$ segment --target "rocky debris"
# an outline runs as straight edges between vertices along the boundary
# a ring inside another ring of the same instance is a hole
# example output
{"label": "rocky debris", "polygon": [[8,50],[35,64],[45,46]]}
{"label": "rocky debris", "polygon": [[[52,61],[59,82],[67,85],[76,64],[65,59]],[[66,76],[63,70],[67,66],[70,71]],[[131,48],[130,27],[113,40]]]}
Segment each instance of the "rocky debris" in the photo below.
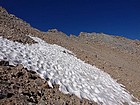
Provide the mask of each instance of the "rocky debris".
{"label": "rocky debris", "polygon": [[[1,7],[0,10],[0,36],[2,36],[11,40],[18,41],[22,43],[30,43],[28,44],[36,43],[29,39],[28,40],[30,41],[24,40],[25,35],[29,35],[36,36],[44,40],[48,43],[53,44],[57,44],[66,48],[70,50],[80,59],[97,67],[110,74],[113,78],[117,80],[117,82],[121,83],[126,86],[124,87],[132,93],[136,98],[140,99],[140,78],[139,80],[140,74],[140,41],[138,40],[131,40],[118,36],[112,36],[101,33],[100,32],[97,36],[97,33],[91,33],[95,35],[90,34],[76,37],[76,36],[69,37],[65,34],[61,32],[42,32],[34,28],[33,28],[22,20],[8,13],[5,9]],[[5,69],[5,65],[1,68]],[[19,41],[22,39],[24,41]],[[13,101],[15,101],[14,98]]]}
{"label": "rocky debris", "polygon": [[[0,36],[2,36],[8,39],[22,43],[26,44],[28,44],[26,43],[31,44],[36,42],[26,35],[28,35],[34,33],[32,32],[31,32],[33,28],[31,28],[31,26],[22,20],[18,18],[13,15],[9,14],[4,8],[0,7]],[[36,31],[35,29],[34,31]]]}
{"label": "rocky debris", "polygon": [[132,40],[119,36],[108,35],[103,33],[94,33],[96,32],[90,33],[82,32],[79,34],[79,38],[84,42],[84,41],[90,43],[94,43],[92,44],[97,43],[98,43],[98,44],[106,46],[111,48],[116,49],[120,51],[127,52],[132,54],[136,53],[134,54],[140,55],[140,48],[138,48],[139,43],[138,45],[139,42],[140,44],[140,41],[136,40]]}
{"label": "rocky debris", "polygon": [[73,95],[66,95],[60,92],[59,90],[59,86],[55,85],[53,89],[48,86],[47,81],[44,81],[46,80],[40,78],[35,72],[31,71],[27,71],[22,65],[12,66],[9,65],[9,62],[5,61],[0,61],[0,104],[3,105],[12,105],[16,104],[21,105],[59,105],[95,105],[95,103],[93,102],[91,102],[85,99],[81,100],[77,97]]}
{"label": "rocky debris", "polygon": [[[57,42],[59,42],[57,41],[62,39],[59,37],[68,37],[64,33],[59,31],[56,29],[51,29],[47,32],[42,32],[36,29],[31,27],[30,24],[28,24],[24,21],[23,20],[18,18],[13,15],[8,13],[4,8],[0,7],[0,36],[3,36],[5,38],[25,44],[30,44],[37,43],[29,37],[27,35],[35,36],[40,37],[43,39],[48,39],[50,43]],[[56,38],[53,37],[55,36]]]}

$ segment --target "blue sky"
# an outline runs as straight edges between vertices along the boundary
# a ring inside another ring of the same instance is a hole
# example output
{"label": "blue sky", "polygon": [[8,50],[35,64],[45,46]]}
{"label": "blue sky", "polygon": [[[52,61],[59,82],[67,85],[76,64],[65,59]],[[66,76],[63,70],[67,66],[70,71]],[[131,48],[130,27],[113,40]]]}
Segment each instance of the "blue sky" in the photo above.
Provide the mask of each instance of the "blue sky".
{"label": "blue sky", "polygon": [[114,35],[118,35],[133,39],[139,39],[140,41],[140,0],[0,0],[0,6],[4,7],[5,8],[11,13],[31,24],[31,26],[32,26],[43,31],[47,31],[48,29],[55,28],[67,34],[67,35],[72,34],[78,35],[81,32],[101,32]]}

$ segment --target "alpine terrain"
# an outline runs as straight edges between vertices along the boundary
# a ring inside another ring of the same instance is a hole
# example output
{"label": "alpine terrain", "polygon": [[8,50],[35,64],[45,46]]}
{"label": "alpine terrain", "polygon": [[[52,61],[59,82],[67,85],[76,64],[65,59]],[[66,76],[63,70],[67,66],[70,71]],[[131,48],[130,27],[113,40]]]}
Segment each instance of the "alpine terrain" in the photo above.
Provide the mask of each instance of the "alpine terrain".
{"label": "alpine terrain", "polygon": [[27,23],[13,15],[8,13],[4,8],[0,7],[0,104],[3,105],[66,105],[140,105],[140,62],[140,40],[133,40],[118,36],[109,35],[102,33],[94,33],[81,32],[78,36],[72,35],[68,36],[62,32],[61,32],[56,29],[51,29],[46,32],[42,32],[32,27]]}

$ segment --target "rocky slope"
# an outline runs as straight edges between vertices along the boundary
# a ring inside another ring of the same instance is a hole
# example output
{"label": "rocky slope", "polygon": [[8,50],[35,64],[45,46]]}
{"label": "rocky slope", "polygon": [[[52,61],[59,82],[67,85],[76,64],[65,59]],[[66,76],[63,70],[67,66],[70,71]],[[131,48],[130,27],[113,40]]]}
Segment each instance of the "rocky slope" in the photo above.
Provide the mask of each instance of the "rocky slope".
{"label": "rocky slope", "polygon": [[[66,36],[63,32],[60,32],[56,30],[50,30],[47,32],[41,32],[38,30],[31,27],[30,25],[18,18],[13,15],[9,14],[6,10],[1,7],[0,10],[0,36],[2,36],[11,40],[20,42],[21,43],[30,43],[28,44],[36,43],[29,37],[25,35],[28,35],[37,36],[41,38],[49,43],[54,43],[62,46],[67,48],[75,53],[77,57],[81,59],[90,64],[95,65],[111,75],[111,76],[119,82],[125,85],[127,90],[137,98],[140,99],[140,78],[139,80],[140,74],[140,41],[136,40],[132,40],[121,37],[112,36],[101,33],[100,34],[94,33],[81,33],[78,37],[71,35],[70,37]],[[63,94],[63,96],[59,96],[61,101],[63,105],[63,102],[67,105],[66,100],[69,100],[71,104],[75,102],[76,101],[73,101],[76,99],[79,104],[91,104],[87,100],[80,103],[81,101],[82,100],[78,99],[74,97],[76,96],[68,96]],[[4,100],[8,98],[6,97],[11,97],[7,99],[9,99],[13,96],[15,100],[20,100],[20,98],[17,98],[20,94],[19,89],[14,89],[12,88],[14,92],[9,94],[11,95],[9,96],[7,92],[4,98],[0,99],[1,102],[10,102],[11,104],[10,100]],[[11,74],[7,73],[5,70],[6,66],[1,66],[1,74],[5,74],[5,76],[1,78],[8,78],[5,80],[11,80],[10,78]],[[49,90],[46,87],[46,91],[50,90],[53,93],[50,93],[53,98],[49,99],[50,98],[46,99],[50,102],[51,105],[51,102],[58,102],[53,100],[52,99],[57,96],[55,96],[57,91],[53,92],[54,90],[49,88]],[[21,97],[22,100],[26,103],[29,96],[25,97]],[[18,71],[20,70],[14,69],[17,67],[12,67],[14,75],[16,74],[14,70]],[[3,86],[7,86],[8,83],[1,85],[1,90],[3,89]],[[23,77],[27,80],[32,81],[32,79],[27,77]],[[1,84],[6,81],[2,79],[1,80]],[[25,87],[29,83],[25,82],[24,82]],[[22,86],[18,86],[23,90],[24,90]],[[23,80],[23,79],[16,78],[20,80],[17,81]],[[32,85],[30,85],[29,88],[32,88]],[[39,102],[39,98],[35,99],[38,100],[38,104]],[[32,75],[37,75],[35,74],[29,73]],[[39,77],[37,77],[37,80],[39,80]],[[40,86],[37,88],[34,86],[37,90]],[[6,91],[8,91],[7,87],[6,89],[5,87]],[[73,100],[69,97],[72,97],[74,100]],[[3,97],[3,94],[0,96]],[[24,72],[28,72],[26,71],[24,70]],[[57,90],[57,86],[55,89]],[[78,103],[75,104],[78,105]],[[12,80],[15,81],[17,80]],[[59,95],[59,91],[58,94]]]}
{"label": "rocky slope", "polygon": [[53,89],[48,86],[47,82],[43,79],[40,78],[36,73],[31,71],[26,71],[28,70],[22,67],[24,66],[20,65],[14,66],[9,65],[9,62],[1,61],[0,62],[0,105],[37,105],[35,104],[42,105],[96,105],[96,104],[85,99],[81,100],[75,96],[73,95],[65,95],[58,90],[58,86],[56,84]]}

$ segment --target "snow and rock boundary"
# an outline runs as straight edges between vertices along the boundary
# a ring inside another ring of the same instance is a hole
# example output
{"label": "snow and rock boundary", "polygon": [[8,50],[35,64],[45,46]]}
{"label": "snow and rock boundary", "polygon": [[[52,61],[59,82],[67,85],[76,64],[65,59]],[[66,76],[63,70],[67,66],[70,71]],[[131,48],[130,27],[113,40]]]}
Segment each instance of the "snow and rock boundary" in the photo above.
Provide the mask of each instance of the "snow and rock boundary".
{"label": "snow and rock boundary", "polygon": [[19,64],[23,64],[23,66],[29,70],[33,70],[37,72],[41,77],[46,79],[47,78],[49,79],[48,84],[49,84],[51,88],[53,84],[57,84],[61,86],[60,87],[59,90],[66,94],[74,94],[80,98],[84,98],[95,101],[99,104],[104,103],[102,104],[109,105],[116,105],[120,104],[127,103],[130,105],[132,104],[136,104],[137,105],[138,104],[132,101],[133,96],[129,95],[129,93],[119,84],[115,81],[106,73],[105,73],[94,66],[92,66],[78,59],[74,56],[73,56],[72,52],[62,47],[57,45],[53,45],[49,44],[42,40],[36,37],[30,37],[34,40],[39,43],[36,43],[31,45],[27,45],[29,44],[24,45],[20,43],[7,40],[0,37],[0,60],[5,60],[9,61],[12,65]]}

